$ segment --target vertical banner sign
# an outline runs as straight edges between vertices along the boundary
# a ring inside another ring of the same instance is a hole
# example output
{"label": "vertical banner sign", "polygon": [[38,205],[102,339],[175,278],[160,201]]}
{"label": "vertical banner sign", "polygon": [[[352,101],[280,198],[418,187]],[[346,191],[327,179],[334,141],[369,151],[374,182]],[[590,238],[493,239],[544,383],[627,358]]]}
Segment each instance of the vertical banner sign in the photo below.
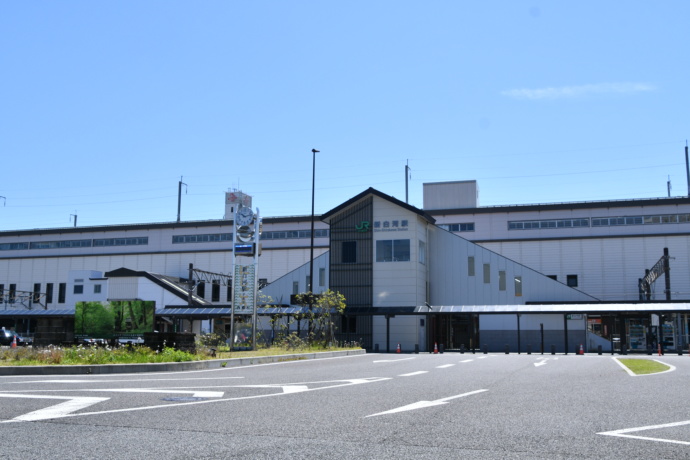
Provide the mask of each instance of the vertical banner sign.
{"label": "vertical banner sign", "polygon": [[241,265],[236,263],[234,268],[233,285],[233,306],[235,314],[244,314],[246,315],[253,314],[256,302],[255,297],[255,282],[256,280],[254,264],[250,265]]}

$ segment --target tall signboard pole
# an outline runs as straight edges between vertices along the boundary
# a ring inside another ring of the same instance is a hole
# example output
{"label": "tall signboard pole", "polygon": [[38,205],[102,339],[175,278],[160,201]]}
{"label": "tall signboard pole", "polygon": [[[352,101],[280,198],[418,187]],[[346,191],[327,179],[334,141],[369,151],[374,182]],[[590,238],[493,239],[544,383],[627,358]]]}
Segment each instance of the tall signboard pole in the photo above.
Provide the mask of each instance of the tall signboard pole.
{"label": "tall signboard pole", "polygon": [[[261,228],[259,215],[251,210],[251,198],[238,192],[241,196],[237,205],[233,209],[233,266],[232,289],[231,330],[231,339],[233,346],[246,346],[250,344],[252,349],[256,349],[257,298],[258,278],[259,233]],[[243,326],[236,331],[235,316],[243,318]],[[251,331],[250,333],[245,321],[252,321]]]}

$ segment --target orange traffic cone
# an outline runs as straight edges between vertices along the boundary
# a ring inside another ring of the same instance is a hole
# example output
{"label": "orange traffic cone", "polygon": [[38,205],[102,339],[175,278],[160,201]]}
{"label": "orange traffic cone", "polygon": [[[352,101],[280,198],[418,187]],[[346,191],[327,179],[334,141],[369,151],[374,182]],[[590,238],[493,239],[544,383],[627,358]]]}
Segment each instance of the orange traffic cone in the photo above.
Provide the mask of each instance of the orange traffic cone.
{"label": "orange traffic cone", "polygon": [[401,349],[400,344],[399,342],[397,345],[396,353],[401,353]]}
{"label": "orange traffic cone", "polygon": [[662,352],[661,343],[659,343],[658,348],[658,355],[661,356],[662,356]]}
{"label": "orange traffic cone", "polygon": [[11,344],[11,348],[16,348],[17,346],[16,335],[14,335],[13,338],[13,340]]}
{"label": "orange traffic cone", "polygon": [[434,354],[438,354],[438,350],[437,343],[434,344],[434,348],[433,352]]}
{"label": "orange traffic cone", "polygon": [[578,353],[580,355],[584,355],[584,351],[583,346],[581,343],[580,346]]}

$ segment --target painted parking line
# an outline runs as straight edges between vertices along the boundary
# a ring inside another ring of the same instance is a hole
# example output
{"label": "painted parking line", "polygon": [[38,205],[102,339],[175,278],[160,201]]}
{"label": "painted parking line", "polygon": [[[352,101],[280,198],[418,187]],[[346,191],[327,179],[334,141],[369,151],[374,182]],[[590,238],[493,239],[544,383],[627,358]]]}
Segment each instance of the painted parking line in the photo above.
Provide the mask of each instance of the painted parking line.
{"label": "painted parking line", "polygon": [[448,364],[444,365],[441,365],[436,367],[436,368],[441,369],[447,368],[455,366],[455,364]]}
{"label": "painted parking line", "polygon": [[411,360],[416,359],[413,357],[409,357],[409,358],[389,359],[381,360],[377,360],[371,361],[374,363],[386,363],[402,361]]}
{"label": "painted parking line", "polygon": [[659,438],[640,436],[629,434],[630,433],[676,427],[690,424],[690,420],[684,421],[665,424],[631,428],[597,433],[597,434],[609,436],[621,437],[634,439],[669,443],[685,445],[690,445],[690,442],[678,440]]}
{"label": "painted parking line", "polygon": [[429,372],[427,371],[417,371],[415,372],[404,374],[399,375],[399,377],[406,377],[419,375],[424,374]]}
{"label": "painted parking line", "polygon": [[459,362],[461,363],[466,363],[474,361],[474,359],[467,359],[465,360]]}
{"label": "painted parking line", "polygon": [[455,399],[477,394],[488,391],[487,389],[482,389],[441,399],[432,401],[421,401],[411,404],[386,411],[366,416],[365,418],[371,417],[391,414],[426,408],[431,407],[448,404],[448,401]]}

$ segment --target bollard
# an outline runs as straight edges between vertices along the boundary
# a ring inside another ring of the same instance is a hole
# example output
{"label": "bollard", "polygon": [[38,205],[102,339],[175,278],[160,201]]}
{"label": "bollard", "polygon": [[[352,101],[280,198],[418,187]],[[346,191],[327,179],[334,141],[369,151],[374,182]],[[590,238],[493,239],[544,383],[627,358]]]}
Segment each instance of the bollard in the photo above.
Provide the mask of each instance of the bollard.
{"label": "bollard", "polygon": [[600,345],[598,345],[597,350],[598,355],[602,355],[602,346]]}
{"label": "bollard", "polygon": [[419,344],[415,344],[414,352],[415,354],[419,354]]}
{"label": "bollard", "polygon": [[483,351],[484,354],[488,354],[488,345],[486,344],[484,344]]}
{"label": "bollard", "polygon": [[556,349],[555,345],[552,344],[551,347],[551,354],[554,355],[556,354]]}
{"label": "bollard", "polygon": [[683,352],[682,354],[682,348],[680,347],[678,347],[678,356],[682,356]]}
{"label": "bollard", "polygon": [[532,345],[530,344],[528,344],[527,349],[527,354],[530,355],[532,354]]}
{"label": "bollard", "polygon": [[444,344],[440,344],[439,346],[439,350],[440,354],[443,354],[444,352]]}
{"label": "bollard", "polygon": [[652,350],[650,346],[647,346],[646,353],[648,355],[652,355]]}
{"label": "bollard", "polygon": [[507,343],[505,346],[505,354],[509,354],[509,346]]}
{"label": "bollard", "polygon": [[621,347],[621,354],[623,355],[627,355],[627,345],[622,344]]}
{"label": "bollard", "polygon": [[460,353],[463,354],[464,354],[465,350],[465,348],[464,344],[461,344],[460,347]]}
{"label": "bollard", "polygon": [[379,345],[377,342],[374,346],[374,352],[377,353],[379,352]]}

